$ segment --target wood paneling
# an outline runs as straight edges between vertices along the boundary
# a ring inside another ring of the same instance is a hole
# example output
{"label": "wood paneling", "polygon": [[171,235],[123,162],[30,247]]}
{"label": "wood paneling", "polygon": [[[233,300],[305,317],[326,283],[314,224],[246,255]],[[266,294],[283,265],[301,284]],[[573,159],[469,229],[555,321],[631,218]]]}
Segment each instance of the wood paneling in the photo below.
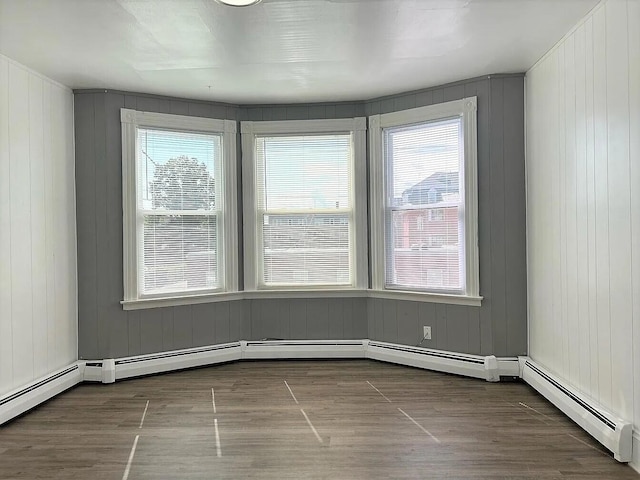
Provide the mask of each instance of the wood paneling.
{"label": "wood paneling", "polygon": [[[80,322],[80,358],[103,358],[127,356],[246,339],[271,338],[366,338],[366,299],[343,299],[255,300],[224,302],[180,307],[156,308],[143,311],[123,311],[119,303],[123,294],[122,255],[122,196],[120,107],[152,111],[220,118],[291,119],[308,118],[318,115],[345,117],[364,114],[364,103],[324,105],[320,108],[303,105],[244,107],[174,99],[145,95],[90,91],[76,93],[76,141],[78,205],[78,270],[81,277],[79,302]],[[330,317],[329,311],[345,312],[342,316]]]}
{"label": "wood paneling", "polygon": [[73,141],[73,95],[69,90],[0,55],[0,395],[77,360],[77,333],[76,250]]}
{"label": "wood paneling", "polygon": [[251,329],[247,336],[242,338],[248,340],[258,340],[267,338],[280,339],[359,339],[368,338],[366,316],[367,316],[365,299],[355,298],[317,298],[313,299],[256,299],[244,301],[248,306]]}
{"label": "wood paneling", "polygon": [[639,244],[640,152],[638,148],[640,105],[640,38],[640,7],[636,1],[607,1],[597,8],[527,74],[527,135],[528,277],[531,356],[581,391],[621,417],[634,422],[636,429],[640,428],[640,279]]}
{"label": "wood paneling", "polygon": [[32,345],[33,325],[33,300],[31,251],[32,241],[31,232],[30,161],[29,138],[30,134],[29,109],[24,107],[29,105],[29,81],[30,73],[25,69],[9,66],[9,111],[11,123],[9,129],[9,145],[11,196],[10,218],[7,224],[11,232],[11,266],[12,306],[11,313],[14,369],[13,373],[15,385],[21,385],[34,378],[33,348],[24,348]]}
{"label": "wood paneling", "polygon": [[[265,120],[350,117],[414,107],[475,95],[479,98],[478,123],[481,294],[485,297],[482,307],[439,308],[433,311],[433,340],[424,344],[433,347],[485,354],[512,355],[526,353],[526,303],[524,253],[523,79],[520,74],[470,80],[446,86],[363,102],[308,105],[275,105],[235,106],[114,92],[76,92],[76,115],[79,120],[76,130],[78,163],[86,159],[87,164],[78,164],[78,229],[82,240],[79,244],[79,271],[82,278],[80,301],[80,358],[97,358],[148,353],[168,348],[185,348],[206,342],[218,343],[240,339],[277,338],[291,339],[320,338],[367,338],[411,344],[420,342],[424,319],[420,315],[424,310],[411,302],[360,298],[257,300],[231,302],[226,306],[211,304],[188,308],[176,307],[172,319],[162,307],[150,310],[141,318],[139,313],[123,311],[119,304],[122,297],[122,226],[121,149],[119,109],[123,107],[202,116]],[[162,337],[140,340],[139,335],[152,328],[162,331]]]}
{"label": "wood paneling", "polygon": [[[12,305],[11,252],[11,228],[0,228],[0,391],[4,392],[14,387],[13,378],[13,364]],[[0,136],[0,219],[2,225],[9,225],[11,212],[11,185],[10,176],[11,164],[9,152],[9,143],[8,134],[10,122],[9,111],[9,64],[4,58],[0,56],[0,93],[3,97],[0,101],[0,132],[4,132]]]}
{"label": "wood paneling", "polygon": [[[632,310],[633,314],[632,327],[632,334],[633,356],[631,360],[634,369],[633,374],[634,421],[637,427],[640,423],[640,253],[640,191],[640,135],[635,133],[630,136],[630,185],[634,185],[631,191],[631,248],[632,256],[631,260],[632,276]],[[628,13],[627,18],[629,73],[629,86],[640,86],[640,62],[637,57],[640,50],[640,2],[627,2]],[[640,132],[640,88],[629,88],[629,132]],[[640,434],[636,428],[634,467],[640,471]]]}
{"label": "wood paneling", "polygon": [[522,75],[497,76],[476,79],[405,95],[367,102],[366,113],[387,113],[400,107],[421,106],[473,96],[478,96],[478,196],[480,276],[480,292],[484,299],[481,307],[471,307],[436,305],[420,307],[431,310],[431,316],[418,318],[417,309],[410,305],[414,302],[382,299],[370,299],[371,338],[414,345],[421,342],[423,325],[432,326],[432,340],[422,342],[427,347],[477,354],[505,356],[527,354],[526,309],[526,235],[524,143],[524,89]]}

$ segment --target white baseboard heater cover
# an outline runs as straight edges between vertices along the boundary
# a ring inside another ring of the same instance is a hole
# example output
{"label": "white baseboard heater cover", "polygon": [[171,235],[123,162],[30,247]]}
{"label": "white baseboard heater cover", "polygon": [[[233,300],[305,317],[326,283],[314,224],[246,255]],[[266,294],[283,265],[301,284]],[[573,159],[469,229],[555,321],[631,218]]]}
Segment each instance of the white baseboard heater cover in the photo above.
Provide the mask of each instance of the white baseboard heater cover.
{"label": "white baseboard heater cover", "polygon": [[122,379],[189,368],[239,360],[280,359],[326,359],[367,358],[421,368],[479,378],[492,382],[499,381],[501,376],[514,377],[520,376],[518,358],[473,355],[366,340],[264,340],[262,341],[242,341],[225,344],[114,359],[87,361],[83,380],[110,383]]}
{"label": "white baseboard heater cover", "polygon": [[108,383],[121,379],[171,371],[228,362],[239,360],[241,356],[241,345],[239,341],[231,343],[151,354],[115,359],[107,359],[102,362],[102,383]]}
{"label": "white baseboard heater cover", "polygon": [[113,359],[83,360],[0,398],[0,424],[22,413],[82,381],[110,383],[123,379],[241,360],[276,359],[363,359],[367,358],[421,368],[473,377],[491,381],[499,381],[501,376],[514,377],[519,375],[518,358],[470,355],[368,340],[265,340],[261,341],[243,341]]}
{"label": "white baseboard heater cover", "polygon": [[[498,360],[495,356],[481,356],[407,346],[375,341],[369,341],[367,347],[367,358],[432,370],[477,378],[492,382],[500,381],[500,366]],[[503,375],[510,375],[513,368],[508,368],[513,363],[505,360],[505,364],[509,370]]]}
{"label": "white baseboard heater cover", "polygon": [[630,462],[632,458],[632,424],[624,421],[594,404],[575,390],[569,387],[561,380],[551,374],[527,357],[521,358],[522,374],[524,381],[530,385],[614,454],[614,458],[620,462]]}
{"label": "white baseboard heater cover", "polygon": [[239,360],[278,359],[324,359],[367,358],[410,366],[473,377],[491,381],[499,381],[501,376],[514,377],[520,376],[518,358],[473,355],[366,340],[264,340],[262,341],[242,341],[225,344],[114,359],[87,361],[84,376],[84,381],[100,381],[104,383],[111,383],[121,379]]}
{"label": "white baseboard heater cover", "polygon": [[79,383],[83,380],[83,371],[84,364],[81,362],[77,362],[62,369],[56,371],[7,394],[0,396],[0,425],[25,412]]}
{"label": "white baseboard heater cover", "polygon": [[308,359],[355,358],[365,358],[365,341],[361,340],[291,340],[275,341],[242,341],[242,359]]}
{"label": "white baseboard heater cover", "polygon": [[632,440],[633,444],[632,449],[633,449],[632,454],[632,459],[629,465],[635,470],[640,473],[640,432],[634,431]]}

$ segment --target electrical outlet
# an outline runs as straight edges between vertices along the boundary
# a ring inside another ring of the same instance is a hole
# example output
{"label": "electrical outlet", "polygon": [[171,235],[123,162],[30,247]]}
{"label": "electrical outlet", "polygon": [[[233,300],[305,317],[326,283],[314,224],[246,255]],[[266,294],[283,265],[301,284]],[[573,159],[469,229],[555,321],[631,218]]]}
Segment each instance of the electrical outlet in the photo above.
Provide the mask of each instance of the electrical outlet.
{"label": "electrical outlet", "polygon": [[431,340],[431,327],[429,326],[423,326],[423,339],[427,340]]}

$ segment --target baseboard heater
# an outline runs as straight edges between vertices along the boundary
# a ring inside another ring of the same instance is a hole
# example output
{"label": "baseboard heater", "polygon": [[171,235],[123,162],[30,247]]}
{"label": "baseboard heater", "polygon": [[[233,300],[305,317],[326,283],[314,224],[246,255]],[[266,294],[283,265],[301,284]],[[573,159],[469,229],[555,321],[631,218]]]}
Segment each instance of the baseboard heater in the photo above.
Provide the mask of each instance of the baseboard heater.
{"label": "baseboard heater", "polygon": [[275,341],[242,341],[242,359],[309,359],[320,358],[324,359],[339,358],[365,358],[365,341],[361,340],[337,340],[333,341],[317,340],[291,340]]}
{"label": "baseboard heater", "polygon": [[615,459],[620,462],[628,462],[632,460],[632,424],[624,421],[601,408],[575,390],[567,386],[565,382],[554,376],[526,356],[520,359],[523,380],[531,386],[613,453]]}
{"label": "baseboard heater", "polygon": [[16,390],[10,392],[0,397],[0,425],[29,410],[64,391],[74,386],[83,380],[83,362],[77,362],[62,369],[58,370]]}
{"label": "baseboard heater", "polygon": [[74,364],[0,398],[0,424],[32,408],[82,381],[110,383],[123,379],[241,360],[280,359],[363,359],[367,358],[421,368],[479,378],[490,381],[499,381],[501,376],[514,377],[519,376],[518,358],[505,358],[487,357],[413,347],[383,342],[364,340],[265,340],[261,341],[240,341],[222,344],[112,359],[78,361]]}
{"label": "baseboard heater", "polygon": [[225,344],[180,350],[115,359],[107,359],[102,361],[102,383],[108,383],[122,379],[190,368],[234,361],[241,359],[241,345],[239,341]]}
{"label": "baseboard heater", "polygon": [[519,377],[519,364],[517,358],[497,358],[493,356],[481,356],[435,350],[367,340],[266,340],[262,341],[242,341],[219,345],[173,351],[115,359],[105,359],[101,361],[86,361],[84,381],[98,381],[109,383],[122,379],[189,368],[239,360],[298,359],[328,359],[367,358],[421,368],[473,377],[491,381],[499,381],[501,377]]}
{"label": "baseboard heater", "polygon": [[500,381],[500,377],[519,377],[519,368],[517,358],[504,358],[498,359],[494,356],[481,356],[407,346],[375,341],[368,341],[366,353],[367,358],[421,368],[482,379],[492,382]]}

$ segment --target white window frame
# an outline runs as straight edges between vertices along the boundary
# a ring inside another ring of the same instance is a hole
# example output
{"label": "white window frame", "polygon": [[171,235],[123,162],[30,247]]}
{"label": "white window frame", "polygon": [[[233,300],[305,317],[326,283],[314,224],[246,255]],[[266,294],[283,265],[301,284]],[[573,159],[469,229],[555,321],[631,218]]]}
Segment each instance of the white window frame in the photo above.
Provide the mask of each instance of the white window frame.
{"label": "white window frame", "polygon": [[[226,299],[221,297],[230,292],[238,292],[237,192],[236,123],[235,121],[138,111],[122,108],[121,113],[122,144],[123,220],[123,258],[124,298],[121,303],[124,310],[164,306],[181,305]],[[136,194],[136,172],[137,132],[138,128],[153,128],[177,131],[211,134],[222,134],[222,210],[216,221],[221,225],[222,235],[219,241],[222,253],[218,259],[221,276],[219,288],[203,292],[178,292],[174,294],[142,296],[138,287],[138,242],[139,228]]]}
{"label": "white window frame", "polygon": [[[369,116],[370,191],[372,270],[372,287],[371,296],[377,297],[420,300],[464,305],[479,306],[482,299],[479,293],[478,210],[477,183],[477,97],[470,97],[459,100],[385,114]],[[462,119],[464,158],[464,213],[464,230],[465,252],[464,264],[465,270],[465,290],[463,294],[445,294],[432,291],[402,289],[385,286],[385,268],[386,256],[385,252],[386,166],[384,162],[383,137],[385,128],[395,127],[441,120],[457,117]]]}
{"label": "white window frame", "polygon": [[[245,291],[295,292],[299,291],[314,292],[339,292],[347,290],[366,290],[368,281],[367,231],[366,154],[366,117],[318,120],[286,121],[241,121],[242,146],[243,226],[244,246],[244,283]],[[261,256],[261,241],[258,237],[260,230],[257,223],[256,172],[256,136],[283,135],[313,135],[324,134],[351,134],[353,141],[353,216],[351,222],[353,233],[353,281],[351,285],[320,285],[279,287],[262,285],[259,280]]]}

